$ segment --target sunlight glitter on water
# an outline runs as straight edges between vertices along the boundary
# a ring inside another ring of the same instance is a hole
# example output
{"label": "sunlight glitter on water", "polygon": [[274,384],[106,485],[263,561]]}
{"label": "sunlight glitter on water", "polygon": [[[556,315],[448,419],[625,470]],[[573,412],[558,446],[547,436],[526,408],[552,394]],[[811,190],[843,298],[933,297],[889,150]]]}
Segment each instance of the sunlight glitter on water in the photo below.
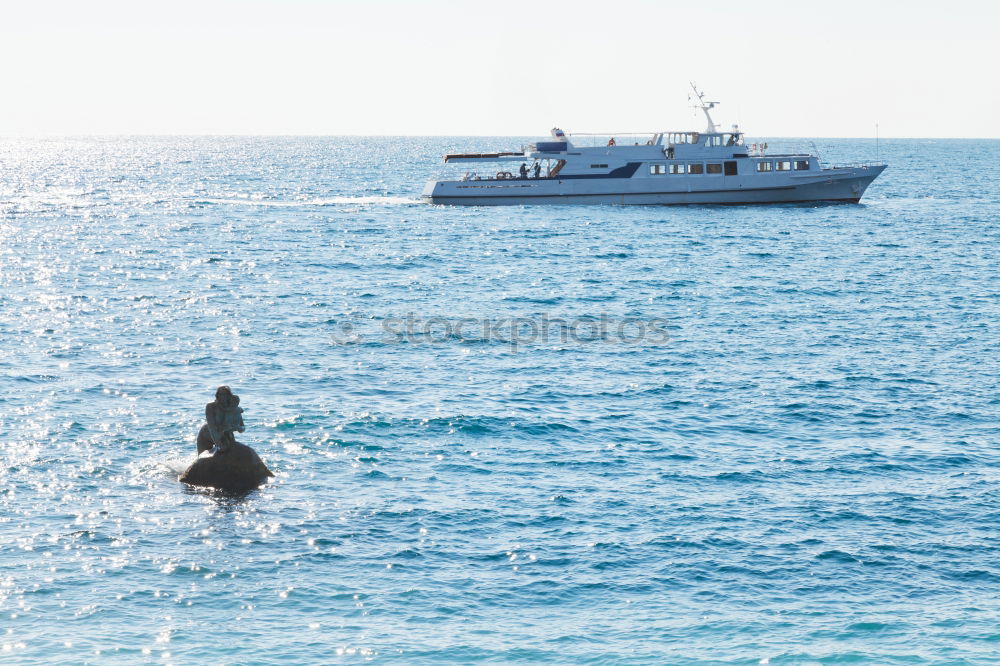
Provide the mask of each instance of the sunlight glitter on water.
{"label": "sunlight glitter on water", "polygon": [[[419,188],[445,147],[440,138],[370,145],[373,163],[344,168],[363,146],[355,139],[134,139],[15,142],[0,160],[0,615],[7,624],[0,645],[17,660],[206,662],[343,660],[698,663],[908,662],[948,653],[957,661],[989,663],[996,618],[996,453],[996,295],[994,202],[998,160],[957,146],[919,147],[940,167],[933,181],[911,161],[905,142],[862,206],[717,209],[538,208],[453,210],[415,205]],[[332,344],[331,331],[342,322],[372,325],[410,312],[447,319],[599,315],[663,317],[672,323],[670,344],[657,349],[605,344],[504,346],[486,339]],[[279,474],[269,487],[240,499],[185,488],[175,481],[192,456],[206,401],[221,382],[237,386],[247,409],[247,439]],[[988,185],[963,196],[956,155],[971,163]],[[849,156],[859,148],[844,140],[829,148]]]}

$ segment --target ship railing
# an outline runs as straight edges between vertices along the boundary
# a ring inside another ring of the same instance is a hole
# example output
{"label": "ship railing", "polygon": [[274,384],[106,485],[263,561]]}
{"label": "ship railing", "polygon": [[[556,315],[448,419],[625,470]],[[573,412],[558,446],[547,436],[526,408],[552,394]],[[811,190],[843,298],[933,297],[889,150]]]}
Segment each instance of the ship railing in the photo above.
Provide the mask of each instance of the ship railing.
{"label": "ship railing", "polygon": [[814,156],[813,154],[806,152],[779,153],[763,152],[759,151],[755,153],[751,149],[748,153],[750,157],[760,157],[776,159],[781,158],[793,159],[796,158],[808,158]]}
{"label": "ship railing", "polygon": [[[655,143],[658,137],[662,137],[665,132],[646,132],[624,131],[622,132],[567,132],[566,135],[573,138],[574,145],[578,147],[596,147],[614,145],[618,146],[651,145]],[[609,143],[613,138],[615,143]]]}

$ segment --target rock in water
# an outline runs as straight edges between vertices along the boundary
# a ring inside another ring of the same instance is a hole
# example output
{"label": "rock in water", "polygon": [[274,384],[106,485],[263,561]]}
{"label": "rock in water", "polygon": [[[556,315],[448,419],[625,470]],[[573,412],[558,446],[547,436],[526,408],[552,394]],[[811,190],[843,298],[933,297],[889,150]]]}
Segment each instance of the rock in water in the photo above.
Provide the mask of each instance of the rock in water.
{"label": "rock in water", "polygon": [[190,485],[215,488],[229,492],[244,492],[255,489],[274,476],[254,450],[249,446],[236,442],[226,450],[213,453],[209,452],[202,453],[196,460],[183,474],[179,480]]}

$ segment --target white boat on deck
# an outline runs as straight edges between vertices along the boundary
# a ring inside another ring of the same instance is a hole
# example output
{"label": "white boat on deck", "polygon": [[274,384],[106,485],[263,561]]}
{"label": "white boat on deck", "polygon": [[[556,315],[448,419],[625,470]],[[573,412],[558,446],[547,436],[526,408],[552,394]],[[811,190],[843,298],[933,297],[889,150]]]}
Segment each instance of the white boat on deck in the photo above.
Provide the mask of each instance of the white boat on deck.
{"label": "white boat on deck", "polygon": [[576,146],[563,130],[553,129],[550,140],[524,146],[521,151],[445,155],[444,162],[466,164],[499,163],[497,173],[483,176],[470,171],[458,180],[430,180],[421,195],[430,204],[471,205],[571,204],[747,204],[832,201],[857,203],[870,183],[887,167],[885,163],[864,163],[847,166],[822,167],[816,154],[767,154],[767,144],[745,145],[743,134],[735,125],[731,131],[718,131],[709,111],[718,103],[708,101],[695,89],[697,104],[709,122],[705,132],[654,132],[646,142],[620,146],[613,135],[606,145],[590,147]]}

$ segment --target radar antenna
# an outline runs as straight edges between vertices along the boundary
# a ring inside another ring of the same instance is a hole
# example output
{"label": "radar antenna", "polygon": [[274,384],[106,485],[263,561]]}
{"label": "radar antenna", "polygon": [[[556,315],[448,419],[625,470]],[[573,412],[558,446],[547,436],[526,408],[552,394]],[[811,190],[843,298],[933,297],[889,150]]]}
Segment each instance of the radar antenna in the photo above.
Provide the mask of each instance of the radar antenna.
{"label": "radar antenna", "polygon": [[[704,94],[698,90],[694,82],[689,82],[695,96],[696,100],[694,107],[702,110],[707,120],[707,126],[706,133],[715,133],[717,130],[714,122],[710,114],[710,110],[714,108],[719,102],[704,100]],[[689,94],[689,100],[693,99]]]}

